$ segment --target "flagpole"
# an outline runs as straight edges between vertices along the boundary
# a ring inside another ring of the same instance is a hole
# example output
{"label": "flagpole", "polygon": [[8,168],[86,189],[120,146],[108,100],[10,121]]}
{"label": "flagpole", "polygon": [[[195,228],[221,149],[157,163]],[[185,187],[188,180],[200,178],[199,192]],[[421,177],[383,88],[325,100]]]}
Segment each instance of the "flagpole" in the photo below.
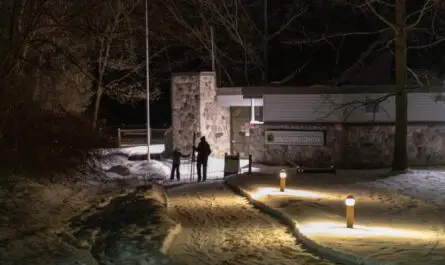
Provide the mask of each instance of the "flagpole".
{"label": "flagpole", "polygon": [[146,110],[147,142],[147,161],[150,162],[150,142],[151,138],[150,119],[150,89],[149,82],[150,84],[149,71],[149,38],[148,7],[148,0],[145,0],[145,23],[146,51]]}

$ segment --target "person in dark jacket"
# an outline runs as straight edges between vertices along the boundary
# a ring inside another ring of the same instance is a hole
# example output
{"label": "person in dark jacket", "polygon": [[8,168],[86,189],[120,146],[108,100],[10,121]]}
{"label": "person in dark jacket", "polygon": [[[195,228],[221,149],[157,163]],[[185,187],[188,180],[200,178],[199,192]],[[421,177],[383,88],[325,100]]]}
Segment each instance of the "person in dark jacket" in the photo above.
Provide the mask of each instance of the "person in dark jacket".
{"label": "person in dark jacket", "polygon": [[[211,153],[211,149],[210,146],[206,140],[204,136],[200,138],[200,142],[196,148],[195,149],[197,152],[197,166],[198,182],[201,182],[201,175],[202,177],[202,181],[206,181],[207,173],[207,168],[208,158]],[[202,169],[202,175],[201,172],[201,167]]]}
{"label": "person in dark jacket", "polygon": [[174,180],[174,176],[176,172],[176,177],[179,182],[180,179],[180,173],[179,169],[180,167],[181,157],[189,157],[189,155],[185,155],[180,152],[179,148],[175,148],[172,155],[172,166],[170,180]]}

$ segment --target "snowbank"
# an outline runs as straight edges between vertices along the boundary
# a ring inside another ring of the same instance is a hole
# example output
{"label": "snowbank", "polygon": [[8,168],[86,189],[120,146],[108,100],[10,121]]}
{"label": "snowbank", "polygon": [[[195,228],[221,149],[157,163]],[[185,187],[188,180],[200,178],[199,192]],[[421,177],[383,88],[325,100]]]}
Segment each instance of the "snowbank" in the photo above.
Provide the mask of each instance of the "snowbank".
{"label": "snowbank", "polygon": [[409,172],[370,182],[359,183],[366,186],[386,189],[392,191],[417,197],[432,201],[437,204],[445,205],[445,171],[441,170],[431,171],[433,170],[410,170]]}
{"label": "snowbank", "polygon": [[114,265],[127,264],[167,264],[172,262],[159,251],[165,247],[164,240],[171,230],[175,230],[176,225],[167,215],[167,198],[162,187],[154,184],[149,185],[128,189],[123,193],[103,201],[71,219],[71,225],[74,229],[71,237],[75,239],[74,243],[78,248],[89,249],[96,258],[100,264]]}
{"label": "snowbank", "polygon": [[144,161],[129,161],[128,159],[119,157],[115,157],[112,161],[104,161],[101,165],[102,169],[106,174],[107,177],[112,180],[130,180],[132,179],[144,182],[149,180],[159,182],[164,180],[166,176],[170,174],[170,167],[164,163],[156,160],[150,160],[150,162]]}
{"label": "snowbank", "polygon": [[[121,193],[122,189],[108,188],[99,188],[81,183],[68,185],[54,184],[40,184],[21,178],[14,178],[6,183],[3,178],[0,187],[0,249],[0,260],[2,265],[30,264],[37,265],[70,265],[74,264],[95,265],[100,264],[85,241],[91,242],[104,247],[111,238],[111,234],[106,232],[114,225],[118,225],[122,228],[118,238],[112,238],[120,244],[113,250],[114,254],[101,252],[102,257],[119,260],[121,255],[137,250],[131,241],[137,234],[131,233],[134,225],[141,224],[145,226],[138,231],[144,231],[146,239],[151,237],[151,241],[143,242],[151,254],[150,260],[156,259],[151,264],[160,264],[159,262],[167,259],[159,251],[164,244],[163,239],[174,225],[166,216],[166,197],[162,187],[154,186],[143,191],[132,188],[125,189],[125,193]],[[145,255],[138,255],[134,254],[133,258],[148,259]],[[84,240],[87,235],[91,236],[88,241]],[[124,264],[119,262],[115,263],[107,263],[102,264]],[[84,219],[79,218],[79,212]]]}
{"label": "snowbank", "polygon": [[92,181],[107,182],[111,181],[115,184],[126,185],[139,185],[146,184],[151,181],[161,183],[165,181],[166,176],[170,174],[170,167],[164,163],[153,159],[149,162],[142,160],[129,160],[129,156],[135,152],[142,151],[132,147],[131,148],[107,149],[98,150],[98,156],[93,161],[89,161],[89,164],[103,172],[102,176],[103,177]]}
{"label": "snowbank", "polygon": [[[124,155],[128,157],[130,156],[145,155],[147,154],[147,148],[146,144],[141,146],[136,146],[120,148],[102,149],[101,152],[104,155],[113,155],[117,154]],[[150,145],[150,153],[153,154],[162,154],[165,150],[165,145],[163,144],[152,144],[154,145]]]}
{"label": "snowbank", "polygon": [[67,228],[66,223],[70,218],[90,205],[98,197],[98,191],[90,187],[79,185],[41,184],[18,177],[13,177],[7,183],[3,177],[0,187],[0,242],[0,260],[2,265],[28,264],[43,265],[69,265],[75,260],[86,265],[96,265],[95,259],[88,251],[80,250],[60,242],[59,233]]}

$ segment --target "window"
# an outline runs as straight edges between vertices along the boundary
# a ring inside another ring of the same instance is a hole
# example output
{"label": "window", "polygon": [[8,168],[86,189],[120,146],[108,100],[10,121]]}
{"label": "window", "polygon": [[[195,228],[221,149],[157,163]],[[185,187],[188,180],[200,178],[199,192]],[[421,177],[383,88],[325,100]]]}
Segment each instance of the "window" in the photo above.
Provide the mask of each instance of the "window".
{"label": "window", "polygon": [[380,107],[378,102],[373,99],[369,98],[366,98],[365,103],[365,113],[371,113],[369,114],[376,113],[380,112]]}

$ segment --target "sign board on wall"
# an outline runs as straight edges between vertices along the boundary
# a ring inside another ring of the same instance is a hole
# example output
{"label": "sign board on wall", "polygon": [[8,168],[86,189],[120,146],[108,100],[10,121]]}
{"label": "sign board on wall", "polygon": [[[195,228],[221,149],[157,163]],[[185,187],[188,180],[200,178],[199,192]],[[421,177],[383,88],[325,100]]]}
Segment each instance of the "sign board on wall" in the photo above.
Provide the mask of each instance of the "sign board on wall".
{"label": "sign board on wall", "polygon": [[325,131],[308,131],[286,130],[288,131],[282,130],[267,130],[265,133],[265,144],[286,145],[312,146],[325,146]]}

